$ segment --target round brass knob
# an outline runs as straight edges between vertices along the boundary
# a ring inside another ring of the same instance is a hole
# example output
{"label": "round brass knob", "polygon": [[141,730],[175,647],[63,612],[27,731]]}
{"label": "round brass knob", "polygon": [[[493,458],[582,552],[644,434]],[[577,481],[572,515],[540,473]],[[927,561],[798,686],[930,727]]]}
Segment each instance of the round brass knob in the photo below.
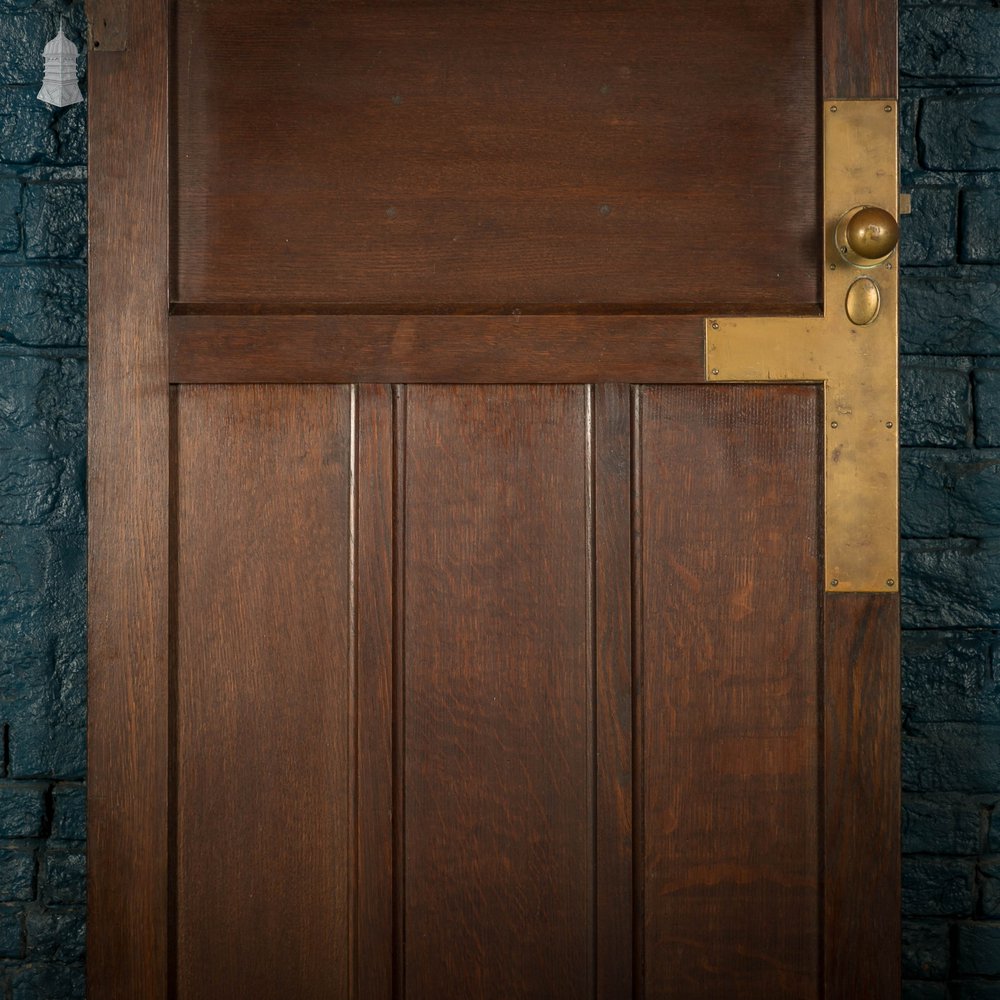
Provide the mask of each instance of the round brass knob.
{"label": "round brass knob", "polygon": [[858,266],[872,266],[886,259],[894,250],[899,238],[899,224],[892,214],[881,208],[873,206],[860,206],[852,209],[842,217],[837,228],[837,244],[841,255],[850,262]]}

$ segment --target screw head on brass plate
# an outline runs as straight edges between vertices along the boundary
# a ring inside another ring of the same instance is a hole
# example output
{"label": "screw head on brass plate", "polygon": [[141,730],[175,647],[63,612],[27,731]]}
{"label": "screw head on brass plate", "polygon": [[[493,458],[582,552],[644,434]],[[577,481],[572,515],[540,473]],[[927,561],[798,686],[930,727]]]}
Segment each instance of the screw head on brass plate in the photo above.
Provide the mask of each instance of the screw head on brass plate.
{"label": "screw head on brass plate", "polygon": [[884,209],[874,206],[856,206],[843,215],[838,224],[836,234],[837,245],[841,254],[848,262],[860,267],[871,267],[884,261],[894,250],[899,238],[899,225],[894,216]]}

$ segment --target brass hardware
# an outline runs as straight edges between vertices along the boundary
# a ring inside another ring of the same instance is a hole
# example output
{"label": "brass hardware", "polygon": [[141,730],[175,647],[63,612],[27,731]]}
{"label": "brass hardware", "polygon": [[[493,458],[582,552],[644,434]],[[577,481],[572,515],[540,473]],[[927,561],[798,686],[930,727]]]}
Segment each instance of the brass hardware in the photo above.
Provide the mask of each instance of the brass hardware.
{"label": "brass hardware", "polygon": [[713,382],[816,382],[824,384],[825,433],[824,516],[825,570],[827,589],[842,592],[882,592],[898,590],[897,269],[884,266],[871,280],[879,292],[880,309],[867,325],[852,322],[845,307],[850,289],[860,276],[852,266],[828,267],[841,261],[838,223],[851,209],[872,205],[894,205],[898,196],[897,115],[884,113],[885,101],[841,100],[824,106],[824,313],[823,317],[713,318],[705,321],[707,379]]}
{"label": "brass hardware", "polygon": [[855,281],[848,290],[845,305],[846,312],[852,324],[864,326],[872,322],[877,318],[880,307],[880,293],[877,285],[871,278],[863,277]]}
{"label": "brass hardware", "polygon": [[899,238],[899,224],[890,212],[874,206],[856,206],[843,214],[837,226],[836,240],[841,256],[850,263],[860,267],[871,267],[886,260],[894,250]]}
{"label": "brass hardware", "polygon": [[899,215],[909,215],[912,211],[912,197],[911,193],[904,192],[899,194]]}

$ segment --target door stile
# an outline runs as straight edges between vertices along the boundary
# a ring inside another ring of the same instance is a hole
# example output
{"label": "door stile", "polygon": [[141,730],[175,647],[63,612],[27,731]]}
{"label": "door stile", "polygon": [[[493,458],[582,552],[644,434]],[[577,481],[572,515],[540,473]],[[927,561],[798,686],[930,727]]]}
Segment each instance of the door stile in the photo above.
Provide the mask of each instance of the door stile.
{"label": "door stile", "polygon": [[88,906],[87,969],[90,996],[98,1000],[163,1000],[167,996],[169,776],[168,702],[169,422],[167,344],[169,229],[168,108],[169,2],[156,0],[92,10],[88,79],[90,100],[89,195],[89,537]]}
{"label": "door stile", "polygon": [[823,72],[822,91],[824,99],[895,99],[898,91],[897,66],[897,0],[822,0],[822,26]]}
{"label": "door stile", "polygon": [[826,594],[824,617],[825,641],[824,688],[824,883],[826,1000],[855,1000],[860,997],[891,999],[900,995],[901,901],[900,897],[899,652],[899,594]]}
{"label": "door stile", "polygon": [[[900,601],[897,593],[826,593],[824,617],[825,644],[824,679],[825,973],[826,1000],[850,1000],[862,996],[897,998],[900,994],[901,891],[900,886],[900,716],[899,665]],[[897,99],[897,0],[825,0],[823,7],[823,97],[828,101],[847,99]]]}

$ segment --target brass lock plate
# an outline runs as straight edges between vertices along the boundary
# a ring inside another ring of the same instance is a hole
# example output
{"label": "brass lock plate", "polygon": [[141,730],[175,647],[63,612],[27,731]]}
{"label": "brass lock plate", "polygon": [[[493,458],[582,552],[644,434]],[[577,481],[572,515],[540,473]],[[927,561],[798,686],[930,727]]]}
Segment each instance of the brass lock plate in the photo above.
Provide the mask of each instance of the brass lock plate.
{"label": "brass lock plate", "polygon": [[[712,382],[821,382],[825,388],[824,538],[826,590],[833,592],[885,592],[898,590],[898,273],[896,252],[875,267],[858,267],[842,259],[835,241],[838,222],[853,206],[873,205],[895,210],[898,204],[897,113],[895,101],[837,100],[824,103],[824,313],[822,317],[710,318],[706,322],[706,377]],[[862,276],[876,284],[879,305],[876,316],[864,326],[852,322],[847,309],[849,288]]]}

